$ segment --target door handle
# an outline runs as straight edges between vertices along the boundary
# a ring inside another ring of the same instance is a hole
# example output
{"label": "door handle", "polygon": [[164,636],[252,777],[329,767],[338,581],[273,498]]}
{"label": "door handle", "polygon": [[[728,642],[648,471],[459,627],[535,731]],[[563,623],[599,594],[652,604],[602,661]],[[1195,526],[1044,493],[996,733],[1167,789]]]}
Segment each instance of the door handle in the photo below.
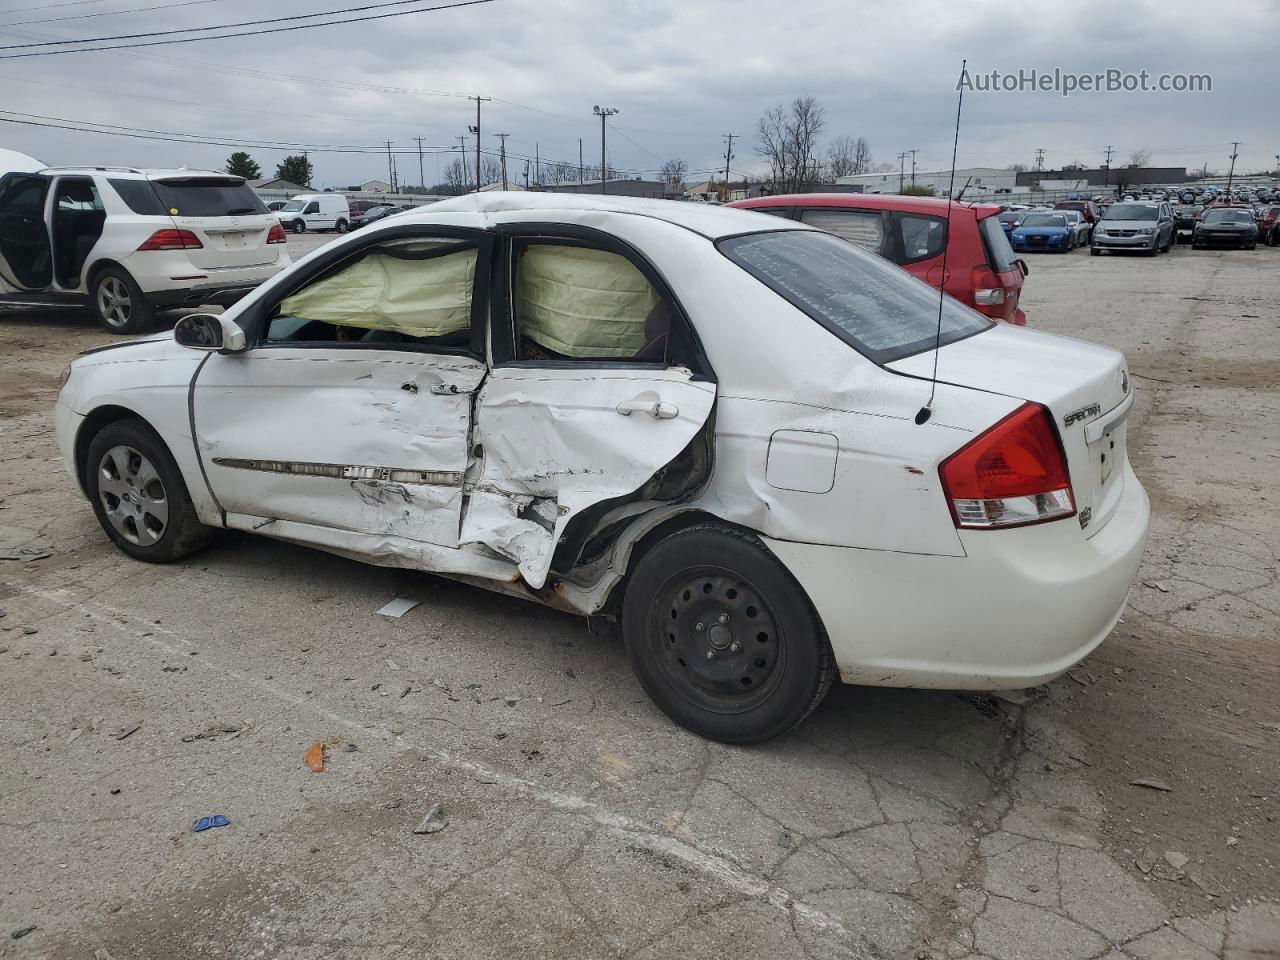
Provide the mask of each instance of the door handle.
{"label": "door handle", "polygon": [[636,412],[646,413],[655,419],[663,420],[676,418],[679,413],[678,407],[674,404],[656,400],[648,400],[635,399],[623,401],[617,405],[616,412],[626,417]]}

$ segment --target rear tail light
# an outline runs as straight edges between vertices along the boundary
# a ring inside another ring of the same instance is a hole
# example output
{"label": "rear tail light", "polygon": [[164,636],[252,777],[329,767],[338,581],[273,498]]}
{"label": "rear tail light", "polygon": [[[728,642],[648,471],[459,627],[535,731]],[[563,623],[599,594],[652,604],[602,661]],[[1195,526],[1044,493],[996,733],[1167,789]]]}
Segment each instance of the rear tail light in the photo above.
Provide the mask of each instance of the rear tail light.
{"label": "rear tail light", "polygon": [[988,306],[999,305],[1005,303],[1005,292],[1003,288],[975,289],[975,303],[980,306],[984,305]]}
{"label": "rear tail light", "polygon": [[986,266],[978,266],[973,269],[971,279],[971,288],[974,292],[974,305],[979,308],[1004,305],[1006,298],[1006,292],[998,276]]}
{"label": "rear tail light", "polygon": [[288,239],[286,234],[281,224],[278,223],[271,226],[266,241],[267,244],[287,243]]}
{"label": "rear tail light", "polygon": [[1037,523],[1073,516],[1076,510],[1065,455],[1047,409],[1038,404],[1027,403],[941,463],[939,475],[957,527],[987,529]]}
{"label": "rear tail light", "polygon": [[137,248],[138,251],[155,251],[193,249],[200,249],[203,245],[197,236],[189,230],[168,228],[155,231],[152,235]]}

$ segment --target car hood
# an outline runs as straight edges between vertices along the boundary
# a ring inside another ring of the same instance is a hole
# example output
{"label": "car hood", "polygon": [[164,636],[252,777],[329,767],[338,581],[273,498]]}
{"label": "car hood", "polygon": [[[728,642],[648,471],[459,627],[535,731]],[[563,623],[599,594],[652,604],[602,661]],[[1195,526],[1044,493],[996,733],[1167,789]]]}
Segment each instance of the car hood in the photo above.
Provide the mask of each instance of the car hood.
{"label": "car hood", "polygon": [[187,355],[192,351],[180,346],[174,340],[172,330],[137,339],[110,342],[84,350],[73,361],[75,365],[87,366],[102,363],[165,359]]}

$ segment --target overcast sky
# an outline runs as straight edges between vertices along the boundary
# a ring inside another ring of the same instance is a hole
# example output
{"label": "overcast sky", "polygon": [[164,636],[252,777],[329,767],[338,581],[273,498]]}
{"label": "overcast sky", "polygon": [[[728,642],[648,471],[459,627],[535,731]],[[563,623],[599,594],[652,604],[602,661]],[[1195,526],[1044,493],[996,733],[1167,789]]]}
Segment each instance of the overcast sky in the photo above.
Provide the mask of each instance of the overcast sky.
{"label": "overcast sky", "polygon": [[[389,140],[414,154],[396,158],[402,182],[417,182],[417,136],[427,149],[453,147],[475,121],[474,93],[494,98],[482,108],[483,146],[497,150],[497,132],[507,132],[510,154],[574,161],[583,137],[588,163],[599,156],[599,122],[592,117],[593,103],[619,108],[610,125],[609,162],[627,172],[649,176],[668,158],[683,157],[695,174],[724,166],[722,133],[738,133],[732,169],[739,175],[763,169],[754,148],[756,120],[766,108],[799,95],[814,95],[826,110],[825,138],[865,136],[877,161],[895,163],[898,152],[915,148],[921,171],[949,164],[957,76],[964,57],[974,73],[1034,68],[1085,73],[1107,68],[1211,74],[1213,92],[1125,94],[966,93],[959,166],[1029,165],[1042,147],[1047,168],[1075,160],[1098,166],[1110,142],[1119,164],[1135,149],[1150,150],[1153,164],[1226,169],[1232,139],[1242,141],[1237,169],[1273,168],[1280,144],[1275,105],[1280,83],[1280,0],[1082,0],[1053,4],[1012,0],[684,0],[498,0],[479,6],[283,34],[106,52],[0,60],[0,110],[209,137],[312,144],[371,146]],[[370,4],[378,0],[190,0],[175,8],[92,16],[179,0],[4,1],[0,3],[0,42],[11,44],[202,26]],[[231,148],[157,142],[0,123],[0,144],[53,164],[74,162],[221,168]],[[387,175],[386,155],[313,152],[317,186],[349,184]],[[268,176],[286,150],[250,149]],[[428,152],[424,165],[428,184],[450,157]]]}

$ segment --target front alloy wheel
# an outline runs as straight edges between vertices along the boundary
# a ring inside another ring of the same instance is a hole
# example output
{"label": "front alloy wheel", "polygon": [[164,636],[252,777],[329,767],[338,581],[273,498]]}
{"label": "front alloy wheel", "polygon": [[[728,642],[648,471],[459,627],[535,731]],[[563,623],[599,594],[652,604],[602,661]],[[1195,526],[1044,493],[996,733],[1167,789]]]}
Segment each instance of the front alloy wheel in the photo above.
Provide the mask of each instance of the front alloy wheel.
{"label": "front alloy wheel", "polygon": [[169,503],[164,484],[154,464],[140,452],[131,446],[113,446],[103,455],[98,466],[97,487],[107,521],[125,540],[142,547],[152,546],[163,537],[169,518]]}

